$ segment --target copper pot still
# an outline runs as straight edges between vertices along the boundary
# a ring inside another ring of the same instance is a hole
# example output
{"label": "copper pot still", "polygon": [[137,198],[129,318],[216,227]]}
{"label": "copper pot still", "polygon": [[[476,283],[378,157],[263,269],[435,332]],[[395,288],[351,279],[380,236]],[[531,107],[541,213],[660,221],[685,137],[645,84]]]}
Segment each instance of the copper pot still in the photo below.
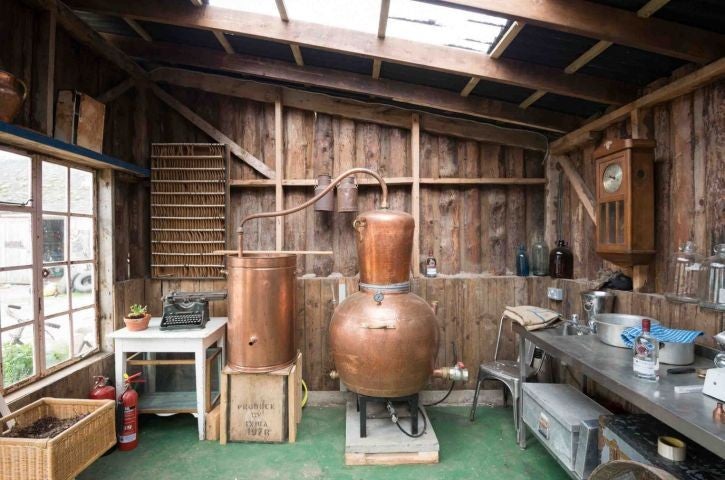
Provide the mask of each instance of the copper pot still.
{"label": "copper pot still", "polygon": [[422,390],[433,373],[439,342],[439,329],[433,309],[421,298],[410,292],[409,273],[414,230],[414,221],[411,215],[404,212],[381,209],[362,213],[353,222],[356,233],[360,273],[360,291],[350,296],[341,303],[332,316],[329,333],[330,348],[339,377],[351,391],[368,396],[393,398],[411,395]]}
{"label": "copper pot still", "polygon": [[241,257],[234,255],[227,257],[228,318],[226,344],[227,367],[239,372],[258,373],[272,371],[292,364],[295,360],[296,350],[294,334],[295,328],[294,310],[296,285],[296,254],[245,254]]}
{"label": "copper pot still", "polygon": [[21,80],[8,72],[0,70],[0,121],[11,123],[20,110],[24,101],[27,97],[28,91],[26,84]]}

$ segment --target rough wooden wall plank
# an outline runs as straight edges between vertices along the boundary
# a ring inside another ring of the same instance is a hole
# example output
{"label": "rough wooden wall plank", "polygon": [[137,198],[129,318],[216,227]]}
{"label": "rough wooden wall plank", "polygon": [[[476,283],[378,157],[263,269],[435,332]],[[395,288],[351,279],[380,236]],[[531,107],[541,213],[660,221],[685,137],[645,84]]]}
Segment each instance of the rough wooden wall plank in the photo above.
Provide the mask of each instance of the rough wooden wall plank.
{"label": "rough wooden wall plank", "polygon": [[[435,258],[440,259],[438,267],[439,272],[445,274],[457,274],[461,269],[460,230],[460,215],[461,205],[459,199],[459,192],[457,188],[441,188],[439,200],[440,222],[440,228],[437,234],[440,239],[440,255]],[[456,141],[447,137],[439,137],[439,170],[441,178],[458,177],[458,161],[456,145]]]}
{"label": "rough wooden wall plank", "polygon": [[[320,330],[321,335],[320,348],[320,375],[321,389],[326,390],[332,390],[335,386],[335,382],[329,377],[329,372],[334,369],[334,364],[329,345],[329,328],[331,319],[334,312],[335,305],[335,300],[338,295],[338,279],[321,279],[320,296],[320,311],[321,315]],[[310,354],[315,354],[315,352],[310,352]]]}
{"label": "rough wooden wall plank", "polygon": [[[356,215],[355,213],[336,213],[333,218],[333,248],[334,270],[346,276],[353,276],[357,271],[357,254],[355,243],[354,231],[352,227],[352,222]],[[336,177],[354,166],[354,157],[356,149],[355,122],[346,118],[334,117],[332,123],[333,127],[334,157],[332,176]]]}
{"label": "rough wooden wall plank", "polygon": [[706,184],[706,204],[705,220],[708,230],[704,247],[710,252],[712,247],[725,241],[725,113],[725,80],[705,88],[705,103],[706,113],[703,137],[705,154]]}
{"label": "rough wooden wall plank", "polygon": [[[499,275],[506,273],[507,268],[506,235],[506,187],[494,186],[489,186],[481,190],[482,200],[482,218],[481,223],[483,231],[487,225],[488,234],[487,242],[482,244],[483,251],[488,253],[488,264],[483,263],[483,268],[494,274]],[[486,144],[481,151],[481,174],[487,177],[499,177],[504,176],[505,169],[502,160],[503,149],[497,145]]]}
{"label": "rough wooden wall plank", "polygon": [[[461,272],[481,273],[481,211],[479,187],[462,188],[461,197],[462,206],[461,247]],[[465,178],[474,178],[479,177],[479,147],[477,142],[471,141],[459,141],[458,145],[461,176]]]}
{"label": "rough wooden wall plank", "polygon": [[692,94],[675,99],[671,105],[673,144],[672,188],[671,192],[672,198],[672,204],[677,207],[672,211],[670,222],[672,226],[671,235],[675,248],[688,240],[692,239],[693,231],[692,217],[694,212],[694,185],[693,180],[694,170],[693,147],[692,143],[693,135]]}
{"label": "rough wooden wall plank", "polygon": [[[526,199],[525,190],[530,187],[518,186],[506,186],[506,222],[505,226],[506,234],[506,243],[507,269],[516,272],[516,256],[519,245],[527,246],[525,215],[526,211]],[[522,149],[518,148],[505,148],[505,177],[524,177],[524,153]]]}
{"label": "rough wooden wall plank", "polygon": [[[322,114],[317,114],[314,118],[314,131],[312,164],[314,177],[323,174],[331,175],[333,170],[334,156],[332,117]],[[318,212],[312,207],[308,209],[307,250],[331,250],[333,246],[333,220],[334,212]],[[306,271],[314,273],[318,276],[326,276],[332,273],[334,260],[332,256],[311,256],[306,256]]]}
{"label": "rough wooden wall plank", "polygon": [[322,387],[322,351],[323,347],[322,340],[322,322],[321,289],[322,281],[319,279],[305,279],[304,284],[305,339],[303,357],[304,370],[306,373],[308,388],[312,390],[320,390]]}

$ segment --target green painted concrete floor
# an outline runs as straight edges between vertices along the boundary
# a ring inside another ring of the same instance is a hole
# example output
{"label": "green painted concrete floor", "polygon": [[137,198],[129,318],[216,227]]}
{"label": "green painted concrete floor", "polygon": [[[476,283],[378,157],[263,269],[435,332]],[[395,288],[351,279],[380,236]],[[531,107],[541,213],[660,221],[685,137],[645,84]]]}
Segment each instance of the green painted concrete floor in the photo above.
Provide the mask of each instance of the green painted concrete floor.
{"label": "green painted concrete floor", "polygon": [[236,443],[223,446],[215,442],[198,442],[196,420],[192,415],[178,415],[170,417],[142,416],[139,448],[131,452],[115,452],[94,462],[78,479],[149,479],[153,480],[182,479],[266,480],[271,479],[347,479],[406,480],[446,479],[565,480],[569,477],[535,439],[529,437],[528,448],[523,451],[517,447],[510,408],[479,408],[475,423],[469,422],[467,407],[429,407],[429,414],[440,443],[440,463],[433,465],[366,466],[344,466],[345,420],[345,407],[307,407],[304,412],[296,444],[250,444]]}

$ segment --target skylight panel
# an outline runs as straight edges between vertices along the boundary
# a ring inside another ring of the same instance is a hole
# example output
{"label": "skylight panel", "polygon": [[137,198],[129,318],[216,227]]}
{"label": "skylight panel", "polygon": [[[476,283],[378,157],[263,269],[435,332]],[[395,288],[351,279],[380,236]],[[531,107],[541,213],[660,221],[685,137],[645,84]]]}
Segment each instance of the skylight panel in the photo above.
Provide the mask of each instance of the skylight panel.
{"label": "skylight panel", "polygon": [[272,16],[280,16],[274,0],[209,0],[209,5],[216,7],[224,8]]}
{"label": "skylight panel", "polygon": [[377,30],[381,5],[380,0],[285,0],[290,21],[300,21],[364,32],[377,34]]}
{"label": "skylight panel", "polygon": [[396,37],[429,44],[444,46],[487,53],[507,23],[507,19],[476,12],[412,0],[392,0],[387,25],[387,36]]}

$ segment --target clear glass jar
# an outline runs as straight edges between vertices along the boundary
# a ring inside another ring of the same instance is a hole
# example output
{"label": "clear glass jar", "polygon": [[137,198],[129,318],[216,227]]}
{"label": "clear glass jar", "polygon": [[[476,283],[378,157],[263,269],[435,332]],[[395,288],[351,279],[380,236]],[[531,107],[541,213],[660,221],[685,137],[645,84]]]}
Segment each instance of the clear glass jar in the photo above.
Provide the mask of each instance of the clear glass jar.
{"label": "clear glass jar", "polygon": [[536,240],[531,248],[531,271],[534,276],[544,276],[548,275],[549,250],[546,244],[541,240]]}
{"label": "clear glass jar", "polygon": [[719,244],[714,249],[714,255],[705,260],[700,271],[699,290],[700,307],[721,311],[725,311],[725,244]]}
{"label": "clear glass jar", "polygon": [[686,241],[672,256],[670,263],[668,289],[664,296],[669,300],[676,302],[693,303],[697,303],[699,291],[698,287],[700,279],[700,271],[702,268],[703,256],[696,252],[697,248],[692,241]]}

